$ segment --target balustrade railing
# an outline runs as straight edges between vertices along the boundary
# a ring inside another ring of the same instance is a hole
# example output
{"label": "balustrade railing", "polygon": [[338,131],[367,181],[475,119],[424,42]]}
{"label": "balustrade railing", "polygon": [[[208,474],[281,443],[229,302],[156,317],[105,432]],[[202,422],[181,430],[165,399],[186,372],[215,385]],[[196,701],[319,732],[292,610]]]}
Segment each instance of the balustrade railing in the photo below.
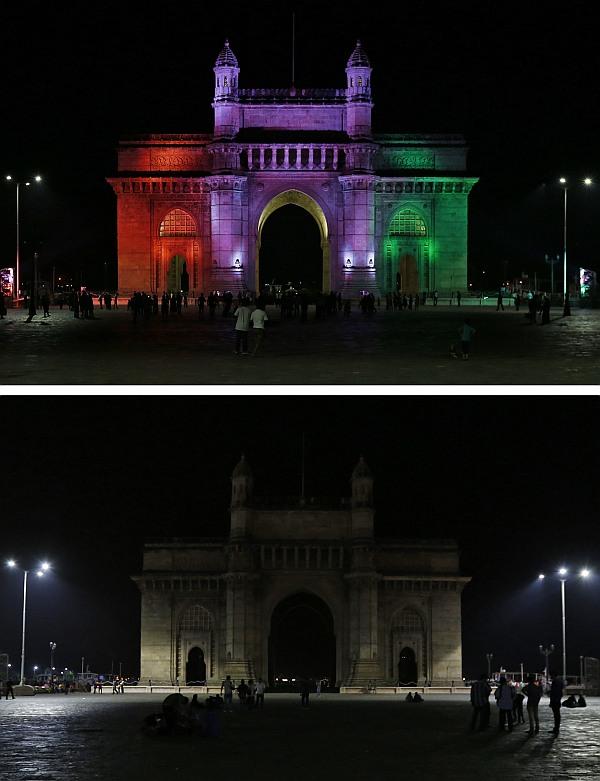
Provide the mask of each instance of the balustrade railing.
{"label": "balustrade railing", "polygon": [[345,156],[343,151],[335,144],[274,144],[268,145],[256,144],[245,146],[242,152],[242,166],[251,171],[277,170],[310,171],[326,170],[335,171],[343,168]]}

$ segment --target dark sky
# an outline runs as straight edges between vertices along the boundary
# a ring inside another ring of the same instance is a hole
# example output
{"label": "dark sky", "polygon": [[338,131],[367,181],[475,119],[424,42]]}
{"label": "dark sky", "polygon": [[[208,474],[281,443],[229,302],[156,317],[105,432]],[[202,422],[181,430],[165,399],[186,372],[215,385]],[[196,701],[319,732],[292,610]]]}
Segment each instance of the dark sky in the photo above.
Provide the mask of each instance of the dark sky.
{"label": "dark sky", "polygon": [[[111,659],[129,673],[138,671],[139,598],[129,575],[139,570],[144,537],[226,534],[231,472],[243,449],[252,466],[258,495],[295,495],[299,489],[301,434],[307,433],[307,495],[349,495],[349,475],[361,452],[375,475],[376,529],[379,536],[456,538],[462,548],[462,570],[474,579],[464,592],[464,670],[469,675],[479,673],[488,651],[510,670],[523,661],[528,669],[540,669],[539,643],[561,643],[560,587],[557,581],[536,582],[539,570],[554,571],[561,564],[588,565],[600,573],[600,535],[598,523],[598,399],[582,397],[291,397],[99,397],[3,398],[3,465],[1,558],[14,557],[34,567],[43,555],[53,563],[53,572],[44,581],[32,579],[28,604],[28,665],[47,665],[49,641],[57,642],[56,664],[77,667],[83,654],[95,671],[110,672]],[[599,573],[587,583],[575,580],[567,584],[567,631],[570,672],[577,674],[579,654],[600,656],[600,628],[589,617],[597,613],[600,580]],[[22,579],[15,571],[0,568],[0,647],[19,665]]]}
{"label": "dark sky", "polygon": [[[158,5],[91,0],[83,6],[22,1],[5,5],[2,11],[3,133],[1,172],[26,177],[39,170],[46,183],[24,194],[22,206],[23,274],[34,249],[39,250],[42,275],[48,277],[53,264],[59,274],[69,270],[90,284],[102,284],[104,261],[110,275],[116,267],[115,203],[104,177],[114,172],[117,138],[131,132],[208,132],[212,126],[213,64],[225,36],[229,36],[240,63],[243,86],[288,86],[290,81],[291,11],[297,16],[297,82],[299,86],[343,86],[345,62],[359,36],[372,60],[376,130],[406,132],[464,132],[471,149],[470,170],[482,178],[471,197],[470,278],[478,288],[485,268],[488,280],[544,269],[544,255],[562,250],[562,192],[553,184],[560,174],[576,179],[597,173],[597,140],[600,128],[594,90],[599,62],[593,4],[575,1],[561,7],[546,1],[531,4],[504,2],[396,5],[348,1],[212,4],[184,2]],[[574,188],[571,193],[570,244],[572,266],[596,266],[600,242],[599,191]],[[0,250],[8,262],[14,255],[14,192],[5,182],[0,189]]]}

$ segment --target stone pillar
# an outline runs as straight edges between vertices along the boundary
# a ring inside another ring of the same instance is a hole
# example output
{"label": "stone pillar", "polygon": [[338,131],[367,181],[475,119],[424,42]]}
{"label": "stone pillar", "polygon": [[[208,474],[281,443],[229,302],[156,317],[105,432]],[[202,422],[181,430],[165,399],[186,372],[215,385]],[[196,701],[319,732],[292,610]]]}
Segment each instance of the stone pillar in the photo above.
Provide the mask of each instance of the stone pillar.
{"label": "stone pillar", "polygon": [[296,150],[296,169],[300,170],[302,165],[302,161],[301,159],[302,153],[302,149],[301,145],[297,145]]}
{"label": "stone pillar", "polygon": [[314,147],[311,145],[309,148],[308,169],[313,171],[314,167]]}
{"label": "stone pillar", "polygon": [[[208,263],[210,271],[205,277],[213,289],[228,289],[234,292],[246,289],[247,285],[244,275],[248,268],[249,259],[247,249],[248,244],[246,178],[232,175],[220,175],[207,178],[207,183],[210,188],[211,210],[211,256]],[[234,265],[236,259],[240,259],[242,271]]]}
{"label": "stone pillar", "polygon": [[[375,249],[375,177],[368,174],[352,174],[354,175],[339,177],[342,190],[342,208],[344,227],[344,239],[339,249],[337,279],[342,281],[342,293],[344,297],[356,298],[361,290],[368,290],[375,296],[379,295],[376,276]],[[350,258],[350,266],[346,265]]]}
{"label": "stone pillar", "polygon": [[339,150],[337,146],[333,148],[333,170],[337,170],[338,164],[338,162]]}
{"label": "stone pillar", "polygon": [[272,170],[277,168],[277,149],[274,145],[271,148],[272,152],[271,165]]}
{"label": "stone pillar", "polygon": [[264,156],[265,149],[261,145],[259,155],[259,164],[260,170],[264,170],[265,165]]}
{"label": "stone pillar", "polygon": [[286,170],[288,170],[290,166],[289,163],[289,148],[290,147],[286,146],[284,152],[284,161],[283,165]]}
{"label": "stone pillar", "polygon": [[430,644],[432,685],[449,685],[453,683],[457,685],[462,685],[462,651],[461,628],[461,588],[454,592],[442,592],[436,593],[432,600],[431,617],[431,639]]}
{"label": "stone pillar", "polygon": [[149,679],[158,684],[165,684],[169,685],[176,682],[172,678],[172,672],[175,666],[175,661],[173,657],[175,646],[172,636],[172,611],[171,596],[169,592],[145,590],[143,581],[138,584],[142,592],[141,607],[141,660],[140,671],[141,682],[146,684]]}
{"label": "stone pillar", "polygon": [[381,677],[380,664],[378,656],[378,576],[375,572],[365,573],[352,573],[346,576],[349,587],[350,673],[347,685],[352,686],[367,686],[370,680],[376,680]]}
{"label": "stone pillar", "polygon": [[247,151],[248,163],[248,170],[252,170],[253,158],[253,147],[249,146]]}
{"label": "stone pillar", "polygon": [[249,573],[241,572],[230,572],[225,575],[226,585],[226,616],[225,639],[225,655],[223,675],[230,675],[234,681],[255,677],[254,666],[254,661],[250,654],[255,644],[255,637],[257,633],[252,584],[253,578]]}
{"label": "stone pillar", "polygon": [[326,166],[326,147],[322,146],[321,147],[321,154],[320,167],[323,171],[324,170]]}

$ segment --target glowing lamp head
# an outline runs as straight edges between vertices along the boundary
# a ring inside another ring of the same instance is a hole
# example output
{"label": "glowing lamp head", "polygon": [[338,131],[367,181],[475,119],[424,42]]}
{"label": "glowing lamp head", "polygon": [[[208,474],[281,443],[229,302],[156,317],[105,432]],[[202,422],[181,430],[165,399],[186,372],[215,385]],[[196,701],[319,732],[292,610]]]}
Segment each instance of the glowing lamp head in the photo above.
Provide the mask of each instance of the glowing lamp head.
{"label": "glowing lamp head", "polygon": [[593,182],[591,178],[590,177],[586,177],[584,180],[584,184],[587,186],[593,185],[592,184]]}
{"label": "glowing lamp head", "polygon": [[545,579],[545,574],[541,573],[538,576],[538,580],[542,580]]}
{"label": "glowing lamp head", "polygon": [[559,181],[561,185],[565,185],[567,182],[566,178],[562,177],[559,180]]}
{"label": "glowing lamp head", "polygon": [[43,562],[41,565],[40,569],[45,572],[49,570],[50,566],[51,565],[47,562]]}
{"label": "glowing lamp head", "polygon": [[562,567],[558,570],[558,574],[561,576],[565,576],[568,574],[568,570],[566,568]]}
{"label": "glowing lamp head", "polygon": [[12,176],[10,175],[6,175],[6,177],[5,177],[7,181],[12,181]]}
{"label": "glowing lamp head", "polygon": [[35,572],[37,577],[42,577],[44,574],[45,573],[41,570],[39,570]]}
{"label": "glowing lamp head", "polygon": [[42,181],[42,177],[40,175],[36,175],[35,177],[35,181],[39,183],[40,182]]}
{"label": "glowing lamp head", "polygon": [[580,573],[580,576],[584,578],[587,578],[591,574],[589,569],[585,568],[583,568]]}
{"label": "glowing lamp head", "polygon": [[16,561],[12,559],[11,559],[7,561],[7,566],[12,568],[16,567]]}

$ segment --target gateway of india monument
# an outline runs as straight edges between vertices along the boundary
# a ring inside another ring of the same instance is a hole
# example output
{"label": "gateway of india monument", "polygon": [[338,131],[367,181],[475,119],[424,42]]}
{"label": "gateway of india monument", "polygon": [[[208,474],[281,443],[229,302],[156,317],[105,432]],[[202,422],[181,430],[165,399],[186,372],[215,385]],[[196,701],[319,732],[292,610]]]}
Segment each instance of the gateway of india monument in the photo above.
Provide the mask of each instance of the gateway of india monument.
{"label": "gateway of india monument", "polygon": [[235,680],[261,677],[273,684],[278,679],[325,678],[339,686],[449,685],[462,680],[461,633],[461,591],[471,578],[460,576],[459,553],[454,540],[380,539],[374,536],[373,476],[362,457],[351,475],[351,497],[337,502],[321,500],[266,501],[254,496],[252,471],[244,456],[233,471],[229,534],[227,538],[172,539],[146,543],[142,573],[133,577],[141,592],[141,681],[156,684],[204,683],[218,686],[228,673]]}
{"label": "gateway of india monument", "polygon": [[[121,140],[118,151],[118,174],[108,179],[117,197],[119,290],[128,295],[135,290],[160,293],[188,288],[192,295],[213,290],[259,291],[272,277],[261,270],[261,242],[264,226],[275,211],[289,204],[305,209],[313,217],[321,235],[322,271],[314,287],[355,298],[364,290],[380,295],[402,289],[405,293],[467,291],[467,252],[468,196],[477,179],[466,176],[466,145],[460,135],[381,134],[372,132],[371,63],[359,41],[346,64],[346,88],[242,88],[238,61],[228,41],[215,61],[214,130],[207,134],[151,134]],[[398,76],[398,99],[403,97]]]}

